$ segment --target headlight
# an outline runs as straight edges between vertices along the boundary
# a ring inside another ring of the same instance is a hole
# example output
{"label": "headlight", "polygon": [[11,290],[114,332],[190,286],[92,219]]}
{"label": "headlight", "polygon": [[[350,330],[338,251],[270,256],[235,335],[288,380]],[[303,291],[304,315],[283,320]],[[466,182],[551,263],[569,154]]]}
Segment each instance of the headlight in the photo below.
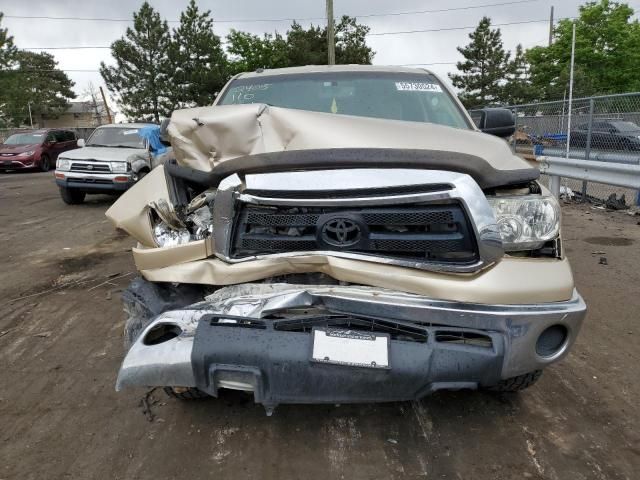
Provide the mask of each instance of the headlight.
{"label": "headlight", "polygon": [[28,151],[20,153],[16,156],[22,157],[26,157],[31,156],[36,152],[34,151]]}
{"label": "headlight", "polygon": [[560,207],[554,196],[545,196],[516,196],[490,197],[489,201],[494,211],[505,251],[531,250],[542,247],[546,241],[553,239],[558,235],[560,226]]}
{"label": "headlight", "polygon": [[127,172],[127,162],[110,162],[111,170],[114,173],[123,173]]}
{"label": "headlight", "polygon": [[177,230],[172,228],[164,222],[161,221],[155,225],[153,231],[153,235],[157,245],[160,247],[168,247],[180,245],[188,243],[191,239],[190,232],[186,229],[179,229]]}
{"label": "headlight", "polygon": [[67,159],[61,159],[59,158],[56,163],[56,170],[65,171],[70,171],[71,161]]}

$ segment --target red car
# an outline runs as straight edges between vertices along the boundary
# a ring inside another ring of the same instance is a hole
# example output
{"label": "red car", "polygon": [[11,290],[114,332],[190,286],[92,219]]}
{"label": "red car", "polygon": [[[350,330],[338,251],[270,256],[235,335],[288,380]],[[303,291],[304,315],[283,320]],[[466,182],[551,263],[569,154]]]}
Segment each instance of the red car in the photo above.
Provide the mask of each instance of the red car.
{"label": "red car", "polygon": [[42,171],[48,171],[55,163],[57,158],[60,153],[77,148],[77,139],[74,131],[58,129],[41,129],[22,132],[11,135],[0,146],[0,171],[30,169],[38,168]]}

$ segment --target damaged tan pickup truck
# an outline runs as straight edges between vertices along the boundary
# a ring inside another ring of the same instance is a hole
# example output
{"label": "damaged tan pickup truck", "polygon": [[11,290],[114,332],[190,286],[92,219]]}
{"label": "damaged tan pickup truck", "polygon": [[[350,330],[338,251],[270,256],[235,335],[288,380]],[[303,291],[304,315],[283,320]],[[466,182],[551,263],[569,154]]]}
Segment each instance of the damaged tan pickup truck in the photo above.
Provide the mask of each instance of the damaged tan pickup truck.
{"label": "damaged tan pickup truck", "polygon": [[237,75],[223,88],[214,106],[175,111],[165,130],[177,159],[154,170],[118,200],[106,213],[113,223],[139,241],[133,253],[140,274],[122,295],[128,318],[125,329],[126,354],[115,387],[160,386],[179,399],[215,395],[223,388],[248,391],[270,412],[280,403],[342,403],[416,399],[440,389],[488,389],[516,392],[536,382],[543,368],[564,357],[577,336],[587,308],[575,289],[570,267],[562,251],[559,204],[538,181],[538,171],[513,154],[502,137],[513,133],[513,117],[507,110],[485,109],[478,129],[453,93],[432,73],[417,69],[364,66],[321,66],[259,71]]}

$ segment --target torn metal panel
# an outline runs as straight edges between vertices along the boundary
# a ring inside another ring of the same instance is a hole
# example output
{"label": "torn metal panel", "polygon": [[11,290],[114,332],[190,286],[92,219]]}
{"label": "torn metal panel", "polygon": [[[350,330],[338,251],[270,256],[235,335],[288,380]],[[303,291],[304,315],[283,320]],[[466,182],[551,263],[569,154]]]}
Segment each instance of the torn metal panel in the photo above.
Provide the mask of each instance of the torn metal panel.
{"label": "torn metal panel", "polygon": [[[235,264],[229,264],[217,259],[207,259],[155,269],[142,270],[141,274],[149,281],[162,282],[194,283],[212,285],[227,285],[258,281],[266,278],[289,274],[318,272],[328,275],[334,279],[360,285],[368,285],[454,301],[488,304],[510,304],[565,301],[571,298],[574,288],[573,277],[567,260],[555,260],[505,257],[501,262],[477,275],[443,274],[390,265],[377,264],[365,261],[339,258],[328,255],[309,255],[298,257],[265,259]],[[145,252],[136,252],[139,256]]]}
{"label": "torn metal panel", "polygon": [[128,190],[107,210],[105,214],[116,228],[120,228],[144,245],[150,247],[156,246],[153,236],[150,215],[151,205],[161,203],[165,208],[168,217],[173,208],[168,201],[169,197],[163,165],[154,169],[135,185],[135,187]]}

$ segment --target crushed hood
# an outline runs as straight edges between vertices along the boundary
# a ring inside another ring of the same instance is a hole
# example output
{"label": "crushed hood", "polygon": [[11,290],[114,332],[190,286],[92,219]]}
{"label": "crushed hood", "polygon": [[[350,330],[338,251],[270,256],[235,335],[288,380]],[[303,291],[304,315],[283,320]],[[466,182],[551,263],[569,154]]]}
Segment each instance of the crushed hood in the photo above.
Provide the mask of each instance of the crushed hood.
{"label": "crushed hood", "polygon": [[530,166],[522,159],[514,155],[504,140],[475,130],[466,130],[435,124],[371,118],[289,109],[258,104],[203,107],[174,111],[168,130],[177,160],[180,165],[207,172],[223,162],[239,157],[264,153],[297,150],[352,148],[370,148],[432,150],[461,153],[480,157],[495,169],[502,170],[526,169]]}

